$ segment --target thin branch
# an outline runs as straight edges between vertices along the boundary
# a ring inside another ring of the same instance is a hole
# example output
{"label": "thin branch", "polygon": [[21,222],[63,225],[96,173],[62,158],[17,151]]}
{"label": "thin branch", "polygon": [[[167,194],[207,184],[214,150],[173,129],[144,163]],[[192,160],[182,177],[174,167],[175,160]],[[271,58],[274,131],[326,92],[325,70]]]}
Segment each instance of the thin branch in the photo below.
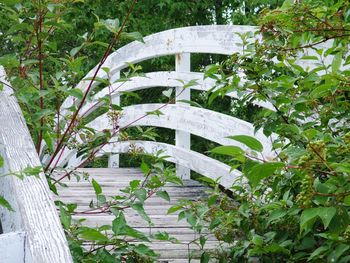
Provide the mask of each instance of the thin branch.
{"label": "thin branch", "polygon": [[91,80],[77,109],[74,113],[70,122],[68,126],[64,132],[56,147],[55,151],[47,165],[44,170],[46,172],[59,152],[67,136],[68,137],[71,133],[71,131],[74,126],[75,122],[82,107],[94,83],[98,73],[112,50],[113,46],[116,44],[120,37],[123,30],[124,30],[126,23],[128,20],[132,12],[137,1],[138,0],[133,0],[132,4],[120,28],[106,50],[96,69],[94,74]]}
{"label": "thin branch", "polygon": [[[39,53],[39,73],[40,93],[40,108],[42,112],[44,109],[44,98],[42,92],[44,88],[43,79],[43,52],[42,31],[43,17],[42,15],[41,4],[39,7],[39,25],[37,33],[37,37]],[[44,117],[42,116],[40,119],[40,125],[39,136],[36,149],[37,153],[40,154],[41,146],[43,138]],[[41,1],[39,1],[40,5]]]}

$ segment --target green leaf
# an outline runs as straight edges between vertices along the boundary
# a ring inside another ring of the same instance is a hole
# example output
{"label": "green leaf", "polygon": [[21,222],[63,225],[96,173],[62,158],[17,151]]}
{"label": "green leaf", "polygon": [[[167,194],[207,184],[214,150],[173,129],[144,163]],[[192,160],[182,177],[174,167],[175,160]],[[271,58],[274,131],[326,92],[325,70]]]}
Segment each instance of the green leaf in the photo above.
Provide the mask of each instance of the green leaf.
{"label": "green leaf", "polygon": [[24,176],[31,176],[38,177],[39,175],[42,171],[42,167],[40,166],[36,166],[34,167],[27,167],[22,170],[21,174]]}
{"label": "green leaf", "polygon": [[210,259],[210,254],[207,252],[203,252],[200,259],[200,263],[208,263]]}
{"label": "green leaf", "polygon": [[349,206],[350,206],[350,195],[347,195],[344,199],[344,204],[345,204]]}
{"label": "green leaf", "polygon": [[330,249],[329,245],[326,242],[326,244],[322,246],[317,248],[317,249],[312,252],[308,259],[308,261],[310,261],[314,259],[315,258],[320,258],[324,253]]}
{"label": "green leaf", "polygon": [[113,231],[115,235],[119,235],[126,225],[127,225],[124,214],[123,212],[120,212],[118,216],[113,220],[112,225],[112,231]]}
{"label": "green leaf", "polygon": [[83,230],[79,231],[79,234],[80,238],[92,241],[103,241],[107,242],[109,240],[107,236],[106,236],[97,230],[96,229],[88,228],[83,228]]}
{"label": "green leaf", "polygon": [[203,250],[205,244],[207,240],[207,238],[206,237],[201,235],[200,238],[200,245]]}
{"label": "green leaf", "polygon": [[146,112],[147,115],[154,115],[159,116],[164,115],[161,111],[157,109],[157,110]]}
{"label": "green leaf", "polygon": [[284,163],[280,162],[269,162],[267,163],[259,163],[250,168],[245,174],[252,186],[255,187],[259,184],[261,180],[266,178],[272,175],[276,172],[276,170],[285,167]]}
{"label": "green leaf", "polygon": [[83,91],[77,88],[73,88],[75,89],[68,90],[67,93],[68,94],[81,100],[83,97],[84,96]]}
{"label": "green leaf", "polygon": [[332,85],[327,83],[326,84],[320,85],[315,88],[311,91],[310,96],[311,97],[315,99],[321,98],[322,97],[326,95],[331,91]]}
{"label": "green leaf", "polygon": [[2,206],[6,208],[10,211],[14,211],[14,210],[10,204],[4,197],[0,195],[0,206]]}
{"label": "green leaf", "polygon": [[71,216],[64,208],[60,203],[59,207],[60,213],[60,218],[63,225],[65,229],[69,229],[69,228],[71,224]]}
{"label": "green leaf", "polygon": [[220,154],[225,155],[232,156],[236,157],[234,156],[240,155],[240,156],[244,154],[244,152],[240,147],[236,146],[219,146],[211,150],[212,153]]}
{"label": "green leaf", "polygon": [[132,180],[132,182],[131,180],[129,184],[131,188],[132,189],[136,189],[138,186],[139,188],[139,186],[141,182],[141,180]]}
{"label": "green leaf", "polygon": [[194,101],[186,100],[177,100],[177,102],[180,102],[189,104],[189,105],[201,108],[203,108],[203,106],[198,103]]}
{"label": "green leaf", "polygon": [[147,196],[147,191],[143,188],[139,189],[138,189],[134,191],[135,196],[143,203],[146,200]]}
{"label": "green leaf", "polygon": [[94,179],[92,179],[92,184],[96,195],[98,195],[102,193],[102,189],[99,183]]}
{"label": "green leaf", "polygon": [[158,196],[169,202],[170,202],[170,197],[168,193],[166,192],[168,191],[164,191],[160,190],[161,191],[157,191],[156,194]]}
{"label": "green leaf", "polygon": [[348,212],[346,208],[342,206],[338,206],[337,209],[337,214],[333,218],[329,225],[329,229],[331,232],[339,234],[346,230],[350,223],[350,218]]}
{"label": "green leaf", "polygon": [[3,167],[4,163],[4,160],[2,156],[0,154],[0,168]]}
{"label": "green leaf", "polygon": [[343,173],[349,173],[350,175],[350,164],[349,162],[346,162],[342,163],[332,163],[331,166],[333,168],[338,172]]}
{"label": "green leaf", "polygon": [[300,218],[300,230],[306,230],[311,229],[318,216],[318,208],[310,208],[308,209],[303,211]]}
{"label": "green leaf", "polygon": [[151,249],[147,246],[143,244],[142,244],[135,246],[133,250],[137,253],[141,255],[142,256],[153,257],[157,257],[157,254]]}
{"label": "green leaf", "polygon": [[44,131],[43,134],[43,138],[49,150],[49,151],[53,152],[53,143],[54,139],[53,139],[48,131]]}
{"label": "green leaf", "polygon": [[129,226],[125,226],[122,231],[122,234],[125,235],[136,238],[140,240],[141,240],[145,241],[150,242],[148,238],[147,239],[146,235],[141,232],[136,230],[137,229],[132,228]]}
{"label": "green leaf", "polygon": [[14,68],[19,67],[19,61],[14,54],[7,54],[9,55],[5,55],[1,57],[0,58],[0,65],[2,65],[6,68]]}
{"label": "green leaf", "polygon": [[132,208],[145,220],[149,223],[151,223],[151,219],[150,218],[146,213],[142,204],[140,203],[134,203],[136,204],[132,204],[131,207]]}
{"label": "green leaf", "polygon": [[321,219],[323,223],[325,228],[329,228],[328,227],[332,219],[335,215],[337,211],[335,207],[319,207],[319,216]]}
{"label": "green leaf", "polygon": [[142,172],[144,175],[148,175],[149,174],[151,170],[147,163],[146,164],[143,160],[140,167],[140,168]]}
{"label": "green leaf", "polygon": [[339,53],[335,54],[332,62],[332,72],[335,73],[338,71],[339,71],[340,67],[342,63],[342,52],[337,52]]}
{"label": "green leaf", "polygon": [[271,214],[270,214],[267,222],[268,224],[285,216],[288,213],[285,210],[281,209],[275,209],[277,210],[273,210]]}
{"label": "green leaf", "polygon": [[311,229],[317,218],[319,218],[322,220],[325,230],[329,225],[331,221],[336,214],[337,211],[335,207],[319,207],[317,208],[310,208],[303,211],[300,220],[300,229],[301,231],[305,230],[307,231]]}
{"label": "green leaf", "polygon": [[338,260],[344,253],[346,251],[350,249],[350,246],[347,244],[340,244],[336,246],[336,247],[331,253],[328,258],[328,262],[339,262]]}
{"label": "green leaf", "polygon": [[137,32],[132,32],[128,33],[124,32],[122,34],[123,37],[128,39],[130,40],[134,40],[144,43],[143,37],[141,33]]}
{"label": "green leaf", "polygon": [[260,152],[264,151],[263,150],[263,145],[256,139],[250,136],[244,135],[238,135],[234,136],[229,136],[228,138],[235,140],[244,144],[250,148],[250,149]]}
{"label": "green leaf", "polygon": [[171,207],[170,207],[167,212],[167,214],[170,214],[182,209],[184,207],[181,205],[175,205]]}
{"label": "green leaf", "polygon": [[79,45],[81,46],[76,47],[72,49],[71,48],[70,55],[70,56],[74,57],[82,48],[84,45]]}
{"label": "green leaf", "polygon": [[105,20],[100,20],[100,24],[101,24],[107,28],[107,29],[113,33],[116,33],[120,24],[119,20],[117,19],[107,19]]}

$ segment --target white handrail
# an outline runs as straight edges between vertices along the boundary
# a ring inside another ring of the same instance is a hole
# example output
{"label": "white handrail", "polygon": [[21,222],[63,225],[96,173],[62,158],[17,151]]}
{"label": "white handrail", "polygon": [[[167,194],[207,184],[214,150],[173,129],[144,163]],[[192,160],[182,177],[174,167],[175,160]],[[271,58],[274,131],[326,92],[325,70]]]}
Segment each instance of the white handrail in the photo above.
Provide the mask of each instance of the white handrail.
{"label": "white handrail", "polygon": [[[177,130],[186,131],[196,135],[223,145],[238,145],[246,150],[246,146],[226,137],[234,135],[248,135],[256,137],[262,143],[264,147],[263,155],[267,158],[275,156],[271,143],[271,138],[266,137],[261,131],[254,133],[254,126],[250,123],[234,117],[206,109],[182,104],[169,104],[160,110],[161,115],[149,114],[162,106],[162,104],[138,104],[124,107],[122,115],[119,120],[120,128],[133,123],[129,126],[151,126],[160,127]],[[91,122],[88,126],[99,131],[105,130],[109,122],[107,115],[105,114]],[[138,122],[131,122],[139,118]]]}
{"label": "white handrail", "polygon": [[[196,81],[190,88],[194,90],[204,91],[208,91],[216,87],[216,81],[211,78],[204,78],[204,74],[199,72],[186,72],[164,71],[160,71],[158,72],[153,72],[147,73],[142,76],[136,76],[122,82],[116,82],[111,85],[112,94],[111,95],[112,99],[123,96],[123,92],[131,92],[158,87],[175,87],[180,85],[189,83],[191,81]],[[82,113],[88,114],[103,104],[98,100],[107,95],[110,90],[104,89],[95,95],[93,101],[86,103],[82,109]],[[270,103],[262,101],[252,101],[255,105],[275,111],[275,108]],[[239,99],[237,92],[231,91],[224,95],[232,98]]]}
{"label": "white handrail", "polygon": [[[203,74],[189,72],[190,58],[190,53],[204,53],[230,55],[236,52],[243,53],[241,34],[247,33],[252,35],[252,40],[261,37],[256,32],[258,28],[250,26],[241,26],[217,25],[215,26],[198,26],[173,29],[150,35],[144,38],[144,43],[135,41],[117,50],[108,57],[103,66],[109,68],[109,73],[103,70],[99,71],[97,77],[105,79],[109,78],[112,84],[118,78],[121,70],[127,67],[129,63],[137,63],[152,58],[168,55],[175,55],[177,68],[176,72],[163,74],[163,78],[154,82],[157,86],[170,85],[165,78],[170,75],[176,75],[187,79],[195,75],[200,76],[199,85],[195,85],[192,89],[207,90],[216,85],[212,80],[204,79]],[[120,119],[118,125],[122,126],[132,122],[132,126],[141,125],[151,125],[175,129],[177,134],[182,136],[176,136],[176,145],[188,148],[190,147],[189,134],[184,133],[192,133],[222,144],[239,144],[224,137],[237,134],[247,134],[255,136],[253,125],[238,119],[211,111],[178,104],[180,105],[167,105],[163,110],[168,119],[163,116],[157,117],[151,115],[134,122],[143,113],[154,110],[156,106],[131,106],[124,108],[123,115]],[[101,130],[110,128],[106,114],[93,121],[89,126]],[[78,161],[73,150],[65,149],[61,159],[61,165],[68,161],[72,165],[76,165]],[[265,147],[263,157],[273,155],[270,140],[258,132],[258,137]],[[86,92],[91,78],[97,69],[96,65],[76,87]],[[174,83],[175,78],[169,82],[177,88],[177,94],[187,93],[183,99],[190,100],[189,90],[182,91],[178,82]],[[80,114],[87,114],[95,109],[93,101],[87,102]],[[126,86],[132,89],[149,88],[150,82],[144,84],[136,83],[139,79],[135,79],[135,87],[125,82]],[[61,112],[65,115],[65,109],[77,102],[71,97],[66,100],[61,108]],[[112,155],[108,162],[113,166],[118,163],[118,155]],[[119,102],[120,93],[114,90],[111,95],[113,100]],[[107,87],[95,97],[107,95]],[[256,102],[264,107],[273,109],[272,105]],[[119,84],[118,82],[108,87],[109,91],[114,89]],[[185,62],[181,59],[184,54],[188,54],[188,58]],[[95,80],[92,85],[92,89],[101,82]],[[226,95],[237,98],[237,94],[233,92]],[[155,72],[148,75],[157,77]],[[179,167],[176,172],[181,172]]]}
{"label": "white handrail", "polygon": [[[210,25],[208,26],[195,26],[173,29],[150,35],[144,38],[144,43],[135,41],[117,50],[108,57],[103,66],[110,69],[109,76],[113,78],[113,74],[118,74],[119,71],[128,66],[128,63],[137,63],[149,59],[169,55],[173,55],[181,53],[204,53],[230,55],[236,52],[242,52],[242,40],[239,34],[249,33],[253,33],[257,31],[258,27],[248,26],[224,25]],[[93,68],[76,87],[84,91],[86,90],[90,81],[85,79],[92,77],[96,71],[97,66]],[[74,98],[70,97],[63,103],[63,109],[71,106],[74,102]],[[108,74],[104,71],[100,70],[97,77],[106,79]],[[93,87],[100,83],[95,81]]]}
{"label": "white handrail", "polygon": [[[28,176],[21,180],[14,176],[0,176],[0,194],[4,196],[10,203],[15,211],[11,212],[0,206],[0,218],[3,229],[5,233],[20,231],[25,233],[26,262],[48,262],[53,263],[72,262],[71,256],[65,236],[44,174],[40,172],[39,177]],[[3,91],[0,91],[0,154],[5,160],[5,164],[1,172],[3,174],[22,171],[24,168],[31,167],[41,166],[41,164],[19,106],[9,87],[5,86]],[[6,82],[4,69],[0,66],[0,79]]]}

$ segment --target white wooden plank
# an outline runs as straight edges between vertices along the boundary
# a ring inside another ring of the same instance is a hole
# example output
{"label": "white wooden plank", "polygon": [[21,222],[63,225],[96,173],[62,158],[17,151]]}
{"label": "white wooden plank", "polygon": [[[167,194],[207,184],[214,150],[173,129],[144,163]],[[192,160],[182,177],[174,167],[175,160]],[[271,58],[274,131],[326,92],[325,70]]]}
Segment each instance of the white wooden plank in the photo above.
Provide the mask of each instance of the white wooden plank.
{"label": "white wooden plank", "polygon": [[[248,135],[256,138],[264,145],[263,155],[268,159],[272,159],[275,155],[272,147],[271,138],[266,137],[261,130],[255,133],[254,127],[252,124],[234,117],[219,113],[210,110],[179,104],[171,104],[161,109],[162,115],[147,115],[148,112],[154,111],[162,106],[162,104],[141,104],[124,107],[123,112],[119,124],[121,127],[133,123],[129,126],[152,126],[172,129],[186,131],[209,140],[216,142],[222,145],[236,145],[241,146],[244,150],[249,148],[227,137],[234,135]],[[108,116],[104,114],[93,121],[88,125],[92,128],[99,130],[105,129],[108,122]],[[131,123],[138,118],[138,122]]]}
{"label": "white wooden plank", "polygon": [[[154,154],[158,152],[159,150],[163,151],[164,156],[170,156],[166,160],[171,162],[180,164],[198,173],[210,178],[214,180],[219,179],[220,184],[221,184],[225,187],[230,187],[237,179],[242,174],[237,170],[231,171],[231,167],[227,165],[216,160],[199,153],[171,145],[163,143],[154,142],[148,141],[125,141],[121,142],[117,142],[113,147],[118,148],[119,152],[126,153],[130,151],[131,147],[136,147],[143,150],[145,153]],[[110,145],[108,145],[103,148],[104,152],[109,152]]]}
{"label": "white wooden plank", "polygon": [[[0,193],[11,202],[15,212],[10,212],[0,207],[0,217],[4,232],[21,231],[26,231],[28,246],[33,262],[72,262],[67,242],[60,223],[45,176],[42,172],[38,178],[34,177],[27,177],[21,180],[13,176],[0,177]],[[21,110],[15,98],[12,94],[12,90],[4,86],[4,90],[0,92],[0,134],[0,152],[5,160],[4,173],[20,171],[27,167],[33,167],[41,165],[29,132],[22,115]],[[0,70],[0,78],[4,80],[5,73],[2,67]]]}
{"label": "white wooden plank", "polygon": [[4,234],[0,234],[0,262],[5,263],[20,263],[31,262],[31,260],[27,254],[26,256],[25,250],[25,246],[26,240],[25,233],[21,232],[12,232]]}
{"label": "white wooden plank", "polygon": [[[198,254],[198,247],[192,244],[188,247],[189,243],[198,237],[197,233],[191,229],[186,220],[178,221],[178,212],[167,216],[167,211],[172,205],[177,204],[179,199],[198,199],[208,189],[191,180],[184,180],[184,186],[176,186],[172,185],[163,187],[170,194],[171,203],[156,196],[151,197],[145,201],[144,206],[146,212],[149,216],[153,224],[150,226],[137,212],[130,208],[126,209],[124,212],[126,219],[129,225],[146,234],[154,234],[160,231],[166,232],[172,237],[178,239],[179,243],[175,244],[166,241],[152,240],[152,243],[146,244],[151,246],[155,252],[160,254],[159,262],[186,262],[188,259],[188,248],[192,251]],[[93,178],[99,182],[102,187],[103,194],[117,194],[118,191],[129,182],[137,178],[141,179],[145,178],[139,169],[91,168],[85,168],[77,170],[80,172],[86,172],[90,174],[90,178]],[[90,183],[85,181],[77,182],[73,179],[68,183],[66,178],[64,182],[71,185],[74,184],[73,188],[65,188],[59,187],[60,194],[59,199],[67,202],[78,203],[77,211],[89,210],[88,204],[90,199],[95,199],[94,190]],[[87,215],[80,214],[72,216],[76,220],[86,218],[82,225],[93,227],[100,226],[104,224],[110,224],[115,217],[107,214],[93,214]],[[207,244],[207,249],[214,248],[218,243],[214,235],[211,235]],[[143,243],[130,238],[128,240],[135,244],[139,244]],[[108,230],[105,234],[112,235],[112,231]]]}
{"label": "white wooden plank", "polygon": [[238,170],[231,171],[231,167],[227,165],[216,160],[199,153],[171,145],[163,143],[154,142],[148,141],[125,141],[112,144],[114,145],[109,144],[102,148],[103,152],[110,152],[110,148],[113,147],[114,152],[127,153],[134,147],[141,149],[146,153],[152,154],[156,154],[160,150],[163,152],[164,156],[170,156],[165,160],[172,162],[176,164],[180,164],[200,174],[215,180],[219,179],[220,184],[227,188],[232,186],[233,183],[237,181],[241,174]]}
{"label": "white wooden plank", "polygon": [[[108,167],[111,168],[117,168],[119,167],[120,159],[119,154],[113,154],[113,149],[108,157]],[[115,96],[112,96],[112,91],[113,87],[111,86],[108,87],[109,90],[112,104],[120,106],[120,98],[119,94],[115,94]],[[120,77],[120,71],[117,71],[110,80],[110,83],[115,83]],[[117,138],[114,139],[117,140]],[[106,90],[105,88],[104,90]]]}
{"label": "white wooden plank", "polygon": [[[180,53],[175,55],[175,66],[176,72],[190,72],[190,67],[191,63],[190,58],[190,53]],[[190,135],[187,131],[181,130],[175,130],[175,146],[183,148],[189,150],[191,149],[191,139]],[[184,100],[189,101],[191,100],[191,91],[190,87],[184,89],[181,85],[176,88],[176,103],[181,104],[180,100]],[[177,176],[183,179],[190,179],[191,174],[191,170],[185,167],[178,163],[176,165],[176,172]]]}
{"label": "white wooden plank", "polygon": [[[161,87],[176,87],[184,84],[178,80],[182,80],[184,83],[188,83],[192,80],[195,80],[197,84],[191,85],[191,89],[195,90],[204,91],[208,91],[213,88],[221,85],[217,85],[216,80],[209,78],[204,78],[204,74],[199,72],[187,72],[165,71],[160,71],[158,72],[153,72],[147,73],[143,76],[139,76],[133,77],[129,79],[124,82],[118,82],[111,85],[112,94],[112,98],[122,96],[122,92],[131,92],[146,89]],[[100,106],[99,99],[105,96],[107,91],[108,90],[104,89],[96,94],[92,102],[86,102],[82,109],[82,113],[88,114],[92,111]],[[252,101],[255,105],[275,111],[275,108],[269,102],[259,101]],[[239,97],[236,91],[226,93],[225,95],[232,98],[239,99]]]}
{"label": "white wooden plank", "polygon": [[[135,41],[117,50],[108,57],[103,66],[110,68],[110,76],[111,76],[127,66],[127,63],[136,63],[145,60],[166,55],[174,55],[180,53],[206,53],[230,55],[236,52],[242,52],[242,41],[238,34],[257,31],[258,27],[246,26],[224,25],[212,25],[208,26],[196,26],[173,29],[150,35],[144,38],[144,43]],[[97,66],[95,66],[76,87],[85,91],[90,81],[84,79],[92,77],[96,70]],[[63,108],[69,107],[73,102],[73,97],[69,97],[63,104]],[[107,73],[101,70],[97,76],[101,78],[107,78]],[[94,86],[99,84],[95,81]]]}

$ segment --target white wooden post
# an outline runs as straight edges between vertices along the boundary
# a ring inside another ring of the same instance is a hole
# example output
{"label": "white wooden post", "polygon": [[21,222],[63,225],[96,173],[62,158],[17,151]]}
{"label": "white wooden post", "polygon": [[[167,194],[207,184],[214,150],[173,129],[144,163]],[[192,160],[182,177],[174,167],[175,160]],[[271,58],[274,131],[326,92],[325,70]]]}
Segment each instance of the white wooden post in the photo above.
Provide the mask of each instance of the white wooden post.
{"label": "white wooden post", "polygon": [[[176,72],[190,72],[190,53],[180,53],[176,55],[176,64],[175,66]],[[175,145],[189,150],[191,147],[190,133],[182,131],[176,130],[175,139]],[[190,88],[183,89],[183,87],[176,87],[176,103],[182,103],[178,100],[190,100],[191,98],[190,92]],[[176,172],[179,177],[183,179],[190,179],[190,169],[180,165],[176,164]]]}
{"label": "white wooden post", "polygon": [[[118,168],[119,166],[119,161],[120,157],[119,154],[113,154],[113,149],[112,152],[109,156],[108,159],[108,168]],[[110,82],[112,84],[119,79],[120,79],[120,71],[118,71],[111,77]],[[120,96],[111,96],[112,102],[112,103],[116,105],[120,105]],[[117,141],[117,138],[115,138],[111,140]],[[114,85],[114,87],[118,87],[118,85]],[[118,91],[115,92],[118,93]]]}

